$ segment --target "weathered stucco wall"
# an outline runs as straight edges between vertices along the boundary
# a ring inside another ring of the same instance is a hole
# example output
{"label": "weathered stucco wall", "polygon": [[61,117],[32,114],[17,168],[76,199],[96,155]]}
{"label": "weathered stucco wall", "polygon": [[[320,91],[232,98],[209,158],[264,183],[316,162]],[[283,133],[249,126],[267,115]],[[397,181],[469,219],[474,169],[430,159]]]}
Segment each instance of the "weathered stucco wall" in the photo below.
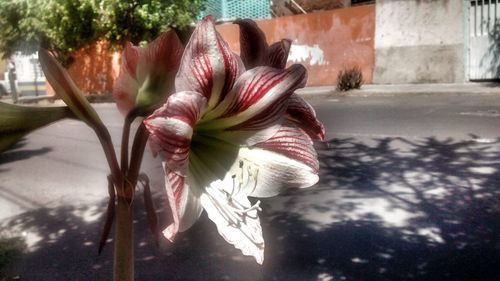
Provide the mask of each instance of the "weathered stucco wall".
{"label": "weathered stucco wall", "polygon": [[376,7],[375,54],[375,68],[373,82],[382,84],[415,83],[428,83],[439,82],[443,83],[464,82],[464,42],[462,0],[377,0]]}
{"label": "weathered stucco wall", "polygon": [[[286,38],[291,39],[293,42],[288,61],[288,65],[295,63],[303,63],[308,70],[308,86],[327,85],[335,85],[339,71],[347,67],[358,65],[362,71],[365,83],[371,83],[374,63],[375,5],[370,5],[320,12],[302,15],[289,16],[266,20],[256,21],[260,28],[264,31],[268,44]],[[239,53],[239,31],[237,26],[233,24],[225,24],[217,27],[221,34],[235,52]]]}
{"label": "weathered stucco wall", "polygon": [[[371,83],[374,63],[375,5],[370,5],[301,15],[283,17],[267,20],[258,21],[258,25],[262,28],[269,43],[275,42],[285,38],[293,39],[293,43],[287,64],[300,63],[305,65],[308,70],[308,85],[335,85],[338,72],[347,67],[358,65],[362,70],[365,83]],[[120,52],[108,52],[108,42],[99,42],[96,44],[82,49],[74,53],[75,62],[69,67],[69,73],[79,88],[87,94],[96,94],[111,93],[114,82],[119,73],[120,63]],[[216,26],[218,30],[236,53],[239,53],[239,30],[236,24],[224,24]],[[49,88],[49,93],[53,92]]]}
{"label": "weathered stucco wall", "polygon": [[100,41],[95,44],[81,49],[74,53],[74,63],[70,65],[68,71],[70,75],[74,80],[78,87],[87,93],[95,94],[112,93],[113,84],[117,77],[118,77],[120,65],[120,58],[121,54],[118,52],[109,52],[109,43],[104,41]]}

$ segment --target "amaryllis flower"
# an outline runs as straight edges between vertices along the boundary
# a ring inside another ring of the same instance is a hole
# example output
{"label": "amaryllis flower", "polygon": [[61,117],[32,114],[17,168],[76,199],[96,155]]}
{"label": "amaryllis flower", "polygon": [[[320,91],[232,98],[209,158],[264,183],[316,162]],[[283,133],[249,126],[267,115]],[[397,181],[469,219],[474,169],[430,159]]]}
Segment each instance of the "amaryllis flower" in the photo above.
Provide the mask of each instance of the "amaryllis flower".
{"label": "amaryllis flower", "polygon": [[175,76],[178,70],[183,50],[183,46],[173,29],[163,34],[143,48],[134,46],[130,42],[126,42],[122,55],[121,69],[113,90],[113,96],[120,111],[125,115],[134,108],[138,108],[138,110],[146,111],[157,108],[164,103],[168,95],[174,93],[174,82]]}
{"label": "amaryllis flower", "polygon": [[211,18],[205,18],[198,25],[185,49],[175,83],[176,92],[168,98],[167,102],[144,121],[151,134],[150,140],[153,148],[163,159],[166,181],[166,190],[174,222],[162,232],[171,242],[177,233],[187,230],[195,223],[204,209],[215,224],[221,236],[245,254],[253,256],[259,264],[264,260],[264,242],[258,215],[259,201],[252,204],[248,197],[269,197],[277,195],[283,189],[296,187],[302,188],[311,186],[317,182],[319,166],[311,136],[299,124],[299,120],[292,120],[286,113],[292,93],[306,83],[306,69],[298,64],[285,69],[262,66],[245,71],[241,58],[234,54],[216,31]]}

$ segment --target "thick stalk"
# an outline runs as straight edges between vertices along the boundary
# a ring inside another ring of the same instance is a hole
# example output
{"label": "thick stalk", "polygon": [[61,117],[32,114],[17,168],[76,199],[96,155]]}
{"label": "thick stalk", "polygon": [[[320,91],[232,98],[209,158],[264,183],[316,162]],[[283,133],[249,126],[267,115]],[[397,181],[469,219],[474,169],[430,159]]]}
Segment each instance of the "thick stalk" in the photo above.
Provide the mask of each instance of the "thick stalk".
{"label": "thick stalk", "polygon": [[134,248],[133,209],[133,201],[131,202],[122,196],[117,197],[115,232],[114,253],[113,281],[134,281]]}
{"label": "thick stalk", "polygon": [[[134,278],[134,241],[133,237],[134,233],[133,224],[133,199],[135,186],[137,183],[137,175],[141,165],[142,157],[148,134],[142,123],[136,134],[132,148],[130,166],[128,162],[128,153],[130,126],[136,115],[134,111],[127,115],[125,120],[122,138],[121,159],[121,175],[123,179],[120,185],[115,189],[123,191],[118,193],[116,212],[114,260],[113,276],[115,281],[132,281]],[[128,174],[132,173],[132,179]]]}

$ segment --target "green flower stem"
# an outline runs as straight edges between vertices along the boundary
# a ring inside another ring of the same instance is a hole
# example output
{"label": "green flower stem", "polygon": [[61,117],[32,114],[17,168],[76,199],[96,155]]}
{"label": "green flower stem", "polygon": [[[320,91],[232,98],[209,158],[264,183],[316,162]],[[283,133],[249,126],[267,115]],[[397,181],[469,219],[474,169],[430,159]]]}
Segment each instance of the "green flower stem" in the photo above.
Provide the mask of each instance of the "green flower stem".
{"label": "green flower stem", "polygon": [[127,175],[128,165],[128,160],[129,138],[131,125],[136,116],[133,110],[125,117],[122,135],[121,157],[120,159],[121,161],[121,173],[125,176]]}
{"label": "green flower stem", "polygon": [[133,204],[126,198],[122,196],[117,196],[115,233],[114,246],[113,281],[134,281],[134,248],[133,209]]}
{"label": "green flower stem", "polygon": [[[134,233],[133,224],[133,200],[134,192],[138,179],[143,156],[149,133],[146,129],[144,124],[140,125],[135,135],[131,151],[130,166],[125,159],[128,159],[128,141],[130,130],[130,126],[134,117],[129,114],[126,119],[123,132],[121,162],[121,174],[125,180],[121,182],[123,186],[117,186],[117,197],[115,235],[114,262],[113,274],[115,281],[132,281],[134,278],[134,242],[133,237]],[[118,190],[122,190],[124,192],[119,194]]]}
{"label": "green flower stem", "polygon": [[137,184],[140,168],[141,166],[146,144],[150,134],[143,123],[141,123],[137,130],[134,140],[131,152],[131,156],[130,165],[127,175],[128,181],[131,187]]}
{"label": "green flower stem", "polygon": [[110,134],[106,127],[102,123],[93,127],[94,131],[95,131],[102,146],[109,166],[110,166],[111,173],[115,186],[121,186],[123,181],[123,175],[119,167],[116,155]]}
{"label": "green flower stem", "polygon": [[144,124],[140,125],[135,135],[131,151],[130,164],[128,160],[129,137],[131,124],[137,115],[132,112],[125,118],[122,136],[121,159],[121,165],[118,164],[117,158],[109,132],[104,125],[97,125],[93,127],[101,143],[111,170],[111,174],[117,195],[116,200],[115,218],[116,222],[115,226],[113,280],[118,281],[130,281],[134,280],[134,242],[133,238],[134,234],[133,223],[133,199],[135,187],[138,181],[139,173],[145,148],[149,135]]}

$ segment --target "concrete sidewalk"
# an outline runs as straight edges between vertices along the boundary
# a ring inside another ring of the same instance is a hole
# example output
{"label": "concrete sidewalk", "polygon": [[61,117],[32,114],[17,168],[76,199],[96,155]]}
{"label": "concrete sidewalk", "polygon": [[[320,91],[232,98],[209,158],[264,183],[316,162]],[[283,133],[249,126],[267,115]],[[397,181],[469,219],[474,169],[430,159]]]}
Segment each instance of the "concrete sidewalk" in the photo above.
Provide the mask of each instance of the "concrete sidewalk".
{"label": "concrete sidewalk", "polygon": [[500,82],[488,82],[486,83],[475,83],[453,84],[397,84],[383,85],[371,84],[363,85],[361,89],[357,90],[353,90],[345,92],[337,91],[335,86],[329,86],[307,87],[296,91],[304,97],[311,98],[333,96],[384,96],[407,95],[431,95],[438,94],[461,95],[466,95],[470,94],[475,95],[500,95]]}

